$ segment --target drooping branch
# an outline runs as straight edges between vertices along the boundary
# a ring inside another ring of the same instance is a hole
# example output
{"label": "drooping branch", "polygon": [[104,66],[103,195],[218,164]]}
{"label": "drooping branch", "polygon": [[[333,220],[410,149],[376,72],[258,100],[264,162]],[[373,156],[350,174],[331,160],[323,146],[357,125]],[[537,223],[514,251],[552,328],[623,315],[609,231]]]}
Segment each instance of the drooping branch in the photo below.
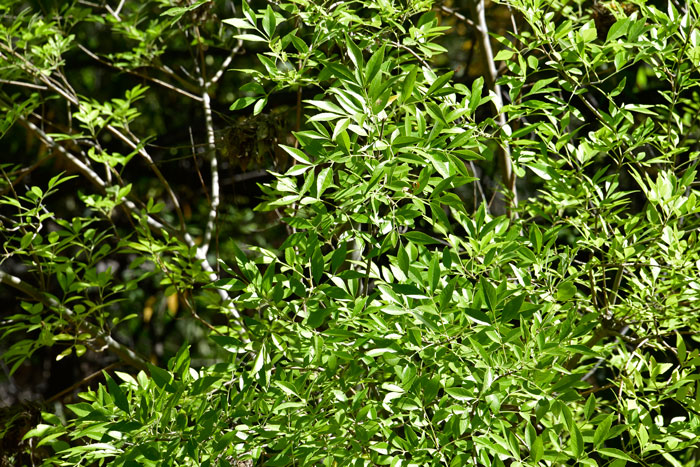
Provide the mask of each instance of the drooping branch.
{"label": "drooping branch", "polygon": [[[95,347],[106,348],[120,358],[123,362],[141,370],[148,371],[148,365],[146,360],[131,349],[112,338],[109,332],[105,331],[94,325],[83,320],[73,320],[80,333],[87,333],[91,335],[91,340]],[[16,276],[12,275],[0,270],[0,283],[12,287],[17,290],[53,309],[60,310],[67,317],[72,320],[76,317],[75,313],[70,309],[61,304],[54,298],[48,296]]]}
{"label": "drooping branch", "polygon": [[[145,159],[150,168],[164,187],[173,204],[174,208],[179,220],[181,232],[190,245],[195,244],[185,229],[184,217],[177,197],[172,188],[155,164],[148,152],[136,141],[129,138],[117,128],[108,123],[104,128]],[[50,90],[51,89],[79,109],[81,108],[80,102],[76,94],[63,86],[50,76],[44,73],[25,58],[9,47],[5,44],[0,43],[1,48],[14,57],[20,60],[23,70],[46,84]],[[6,58],[1,52],[0,58]]]}

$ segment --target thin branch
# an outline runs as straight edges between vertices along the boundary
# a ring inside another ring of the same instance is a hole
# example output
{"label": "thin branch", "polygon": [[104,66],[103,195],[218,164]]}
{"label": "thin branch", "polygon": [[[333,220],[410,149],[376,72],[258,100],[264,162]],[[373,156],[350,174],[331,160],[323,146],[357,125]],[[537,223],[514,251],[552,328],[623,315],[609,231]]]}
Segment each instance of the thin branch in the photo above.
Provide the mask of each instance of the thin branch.
{"label": "thin branch", "polygon": [[83,378],[79,381],[67,388],[54,395],[45,401],[47,403],[51,403],[60,399],[65,395],[69,393],[83,385],[89,382],[93,379],[103,374],[103,372],[108,371],[114,368],[121,366],[123,364],[120,362],[115,362]]}
{"label": "thin branch", "polygon": [[111,7],[107,4],[105,4],[105,7],[110,14],[118,21],[121,21],[119,14],[124,4],[125,0],[121,0],[119,4],[115,10],[112,10]]}
{"label": "thin branch", "polygon": [[193,162],[199,179],[203,189],[205,196],[207,200],[207,203],[211,204],[211,200],[203,178],[200,170],[199,169],[199,164],[197,159],[195,145],[191,127],[188,127],[191,145]]}
{"label": "thin branch", "polygon": [[243,46],[243,41],[239,39],[236,45],[224,61],[219,69],[205,85],[206,89],[217,83],[230,64],[235,55],[239,53]]}
{"label": "thin branch", "polygon": [[179,220],[181,232],[184,238],[190,237],[186,230],[184,218],[177,196],[167,180],[160,171],[149,154],[142,145],[138,144],[130,139],[115,127],[111,125],[107,125],[105,128],[132,149],[137,151],[147,162],[152,172],[154,173],[165,189],[172,202]]}
{"label": "thin branch", "polygon": [[455,10],[444,5],[440,5],[439,8],[440,10],[453,16],[459,20],[464,22],[471,27],[475,29],[479,30],[479,26],[470,19]]}
{"label": "thin branch", "polygon": [[[499,125],[502,127],[506,126],[506,117],[502,110],[503,108],[502,94],[500,86],[497,82],[498,75],[490,40],[488,28],[485,15],[485,4],[484,0],[471,0],[469,5],[473,15],[476,18],[480,35],[481,48],[486,65],[487,72],[486,79],[493,96],[492,103],[498,119]],[[511,209],[517,207],[518,203],[515,174],[511,157],[510,147],[507,141],[500,148],[501,150],[499,156],[503,181],[509,197],[507,210],[509,215],[513,217],[518,215]]]}
{"label": "thin branch", "polygon": [[0,79],[0,84],[7,84],[36,89],[43,90],[47,90],[48,88],[46,86],[29,83],[20,81]]}
{"label": "thin branch", "polygon": [[80,49],[86,54],[103,65],[111,67],[123,72],[124,71],[131,74],[152,82],[196,101],[200,103],[202,98],[183,89],[161,80],[138,72],[133,70],[125,70],[116,66],[109,62],[102,59],[91,51],[80,44],[77,44]]}
{"label": "thin branch", "polygon": [[396,47],[407,51],[408,52],[426,68],[430,68],[430,65],[421,57],[414,51],[410,48],[404,45],[397,42],[392,41],[391,44],[392,45]]}

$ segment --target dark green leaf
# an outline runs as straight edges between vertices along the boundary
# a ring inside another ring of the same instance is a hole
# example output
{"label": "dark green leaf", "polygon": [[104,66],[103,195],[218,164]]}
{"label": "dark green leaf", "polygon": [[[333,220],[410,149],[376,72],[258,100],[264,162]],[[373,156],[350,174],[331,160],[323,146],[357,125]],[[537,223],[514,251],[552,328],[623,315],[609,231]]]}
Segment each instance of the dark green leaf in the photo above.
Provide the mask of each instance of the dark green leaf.
{"label": "dark green leaf", "polygon": [[102,373],[106,376],[105,377],[108,389],[110,394],[114,400],[116,406],[123,411],[128,414],[130,413],[130,409],[128,401],[126,396],[119,385],[105,372]]}

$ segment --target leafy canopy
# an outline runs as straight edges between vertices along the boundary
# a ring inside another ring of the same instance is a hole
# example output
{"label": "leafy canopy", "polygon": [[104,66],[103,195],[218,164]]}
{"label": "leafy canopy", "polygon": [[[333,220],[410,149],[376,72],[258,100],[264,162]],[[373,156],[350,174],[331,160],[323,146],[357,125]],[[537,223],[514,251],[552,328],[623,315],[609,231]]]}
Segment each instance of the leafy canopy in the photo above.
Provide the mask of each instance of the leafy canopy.
{"label": "leafy canopy", "polygon": [[[433,62],[448,50],[439,42],[459,13],[432,2],[284,2],[259,8],[242,3],[238,15],[218,20],[205,0],[181,7],[166,1],[126,6],[119,21],[76,4],[53,16],[25,11],[3,22],[1,79],[25,83],[21,93],[2,88],[3,134],[19,123],[76,167],[79,175],[56,174],[46,185],[20,188],[21,164],[4,164],[4,264],[24,264],[28,279],[1,272],[2,282],[22,292],[21,311],[2,320],[3,335],[23,335],[3,355],[14,371],[39,348],[63,343],[61,356],[103,346],[140,371],[105,373],[105,383],[80,393],[81,402],[69,404],[70,417],[44,412],[42,422],[24,436],[49,449],[46,465],[87,465],[97,460],[115,465],[231,465],[248,459],[266,465],[574,465],[697,465],[700,404],[698,326],[700,275],[697,235],[700,224],[697,177],[699,95],[698,80],[700,2],[660,10],[651,2],[601,2],[591,9],[566,1],[506,0],[499,11],[510,11],[517,29],[497,38],[497,53],[482,45],[483,58],[496,73],[463,84]],[[70,30],[92,21],[129,40],[129,49],[98,56],[120,71],[142,73],[141,67],[159,69],[168,48],[206,52],[204,45],[238,51],[243,44],[257,52],[254,63],[224,73],[231,59],[220,60],[221,73],[207,75],[203,58],[195,84],[180,89],[203,108],[211,200],[199,226],[187,222],[176,193],[151,157],[147,135],[135,137],[140,101],[153,91],[141,84],[107,100],[74,94],[60,69],[80,44]],[[222,252],[210,250],[221,204],[211,96],[222,73],[246,77],[231,111],[249,110],[261,119],[276,95],[296,95],[300,119],[292,141],[280,141],[289,164],[272,167],[256,212],[276,214],[287,232],[282,242],[250,246],[231,240]],[[200,330],[219,350],[216,363],[193,365],[189,345],[182,345],[164,368],[145,361],[111,336],[112,330],[143,317],[126,314],[119,304],[154,278],[165,295],[178,295]],[[36,109],[51,99],[63,101],[75,119],[72,132],[48,133],[37,124]],[[93,186],[78,196],[88,214],[64,219],[51,201],[76,176]],[[127,180],[136,161],[162,183],[160,203]],[[485,197],[494,164],[507,178],[495,204]],[[116,276],[103,267],[108,257],[132,260],[128,271]],[[480,1],[472,1],[472,25],[488,39]],[[23,2],[7,2],[4,11],[15,11]],[[115,140],[128,150],[126,156],[113,150]],[[225,318],[212,325],[200,315]],[[70,141],[91,140],[88,150]],[[117,210],[130,224],[114,221]]]}

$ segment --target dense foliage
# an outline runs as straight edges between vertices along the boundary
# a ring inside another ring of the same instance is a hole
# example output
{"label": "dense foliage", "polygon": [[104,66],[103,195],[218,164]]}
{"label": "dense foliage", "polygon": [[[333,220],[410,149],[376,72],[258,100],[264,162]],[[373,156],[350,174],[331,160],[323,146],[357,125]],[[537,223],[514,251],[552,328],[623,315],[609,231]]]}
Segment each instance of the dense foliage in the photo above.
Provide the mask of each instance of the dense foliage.
{"label": "dense foliage", "polygon": [[[21,444],[4,462],[82,465],[274,465],[693,466],[700,464],[699,228],[697,166],[700,130],[700,2],[509,0],[487,6],[483,0],[441,5],[426,1],[229,3],[206,0],[103,3],[3,0],[0,33],[0,131],[8,150],[1,163],[2,256],[0,278],[7,301],[16,305],[1,321],[3,359],[9,379],[46,357],[86,359],[107,368],[41,407],[41,420],[23,430]],[[480,75],[449,68],[451,35],[466,25]],[[3,416],[0,438],[19,428],[18,417]]]}

